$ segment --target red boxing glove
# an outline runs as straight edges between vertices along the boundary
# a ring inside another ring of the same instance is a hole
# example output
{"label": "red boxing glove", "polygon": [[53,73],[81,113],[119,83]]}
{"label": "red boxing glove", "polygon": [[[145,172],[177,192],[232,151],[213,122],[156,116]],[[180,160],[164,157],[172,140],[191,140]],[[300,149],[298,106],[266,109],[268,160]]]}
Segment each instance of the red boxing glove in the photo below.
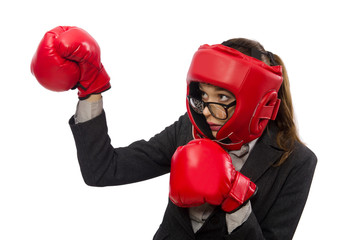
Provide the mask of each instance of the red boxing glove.
{"label": "red boxing glove", "polygon": [[174,154],[171,161],[170,186],[170,190],[169,197],[174,204],[180,207],[189,207],[198,206],[207,203],[214,205],[221,205],[222,209],[227,212],[233,212],[237,210],[251,197],[256,193],[256,185],[234,168],[231,158],[227,152],[220,146],[216,143],[208,139],[197,139],[184,146],[178,148]]}
{"label": "red boxing glove", "polygon": [[78,87],[78,96],[81,100],[90,96],[88,95],[104,92],[110,88],[110,78],[106,72],[100,60],[100,49],[96,41],[84,30],[76,27],[60,26],[49,31],[44,35],[32,60],[31,67],[32,72],[42,86],[53,91],[66,91]]}

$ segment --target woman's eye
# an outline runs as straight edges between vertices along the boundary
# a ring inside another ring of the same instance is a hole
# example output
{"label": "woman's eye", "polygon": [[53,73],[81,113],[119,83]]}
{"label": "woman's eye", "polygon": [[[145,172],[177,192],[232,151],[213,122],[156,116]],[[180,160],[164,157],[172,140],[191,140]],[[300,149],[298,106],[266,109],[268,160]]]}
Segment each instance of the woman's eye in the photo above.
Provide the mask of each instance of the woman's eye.
{"label": "woman's eye", "polygon": [[222,94],[220,95],[219,96],[220,101],[225,102],[229,100],[231,98],[225,95]]}
{"label": "woman's eye", "polygon": [[208,96],[205,92],[201,92],[201,96],[202,100],[206,100],[208,97]]}

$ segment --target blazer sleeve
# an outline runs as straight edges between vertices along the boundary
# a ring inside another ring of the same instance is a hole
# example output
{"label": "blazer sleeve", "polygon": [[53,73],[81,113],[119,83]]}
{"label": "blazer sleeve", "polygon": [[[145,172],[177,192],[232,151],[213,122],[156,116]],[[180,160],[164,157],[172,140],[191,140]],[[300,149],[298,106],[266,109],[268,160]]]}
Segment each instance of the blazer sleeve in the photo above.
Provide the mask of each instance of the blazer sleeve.
{"label": "blazer sleeve", "polygon": [[[191,129],[187,115],[182,116],[179,120],[158,134],[153,137],[148,141],[142,140],[133,143],[126,147],[113,148],[108,132],[105,112],[103,111],[101,115],[87,122],[75,124],[73,116],[69,122],[75,141],[78,159],[83,178],[86,184],[92,186],[109,186],[126,184],[141,181],[162,175],[170,171],[170,161],[173,154],[177,147],[187,143],[188,135],[191,135]],[[186,134],[188,130],[190,134]]]}
{"label": "blazer sleeve", "polygon": [[[309,192],[317,162],[316,156],[307,147],[303,147],[295,151],[284,164],[279,167],[273,167],[271,171],[275,171],[279,177],[275,193],[275,199],[269,194],[272,201],[266,215],[261,218],[253,211],[246,222],[245,222],[225,239],[238,239],[257,240],[261,239],[274,240],[288,240],[292,239],[303,211]],[[264,200],[265,205],[269,205],[265,203],[271,199]],[[264,203],[257,203],[258,207]]]}

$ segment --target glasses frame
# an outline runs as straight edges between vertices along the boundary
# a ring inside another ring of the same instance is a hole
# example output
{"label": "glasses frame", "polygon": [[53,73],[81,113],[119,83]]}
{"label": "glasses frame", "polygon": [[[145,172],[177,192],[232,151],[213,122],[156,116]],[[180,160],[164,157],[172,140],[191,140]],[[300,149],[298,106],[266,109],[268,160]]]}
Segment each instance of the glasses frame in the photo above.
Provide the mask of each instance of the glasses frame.
{"label": "glasses frame", "polygon": [[[228,109],[231,107],[236,105],[236,100],[232,102],[229,104],[225,104],[214,102],[205,102],[202,100],[191,96],[187,96],[187,98],[192,109],[194,109],[196,113],[201,114],[203,114],[202,113],[206,106],[207,107],[212,116],[216,118],[217,119],[222,120],[226,120],[228,117]],[[224,110],[226,114],[226,117],[224,118],[217,117],[209,107],[210,104],[215,104],[221,106]],[[197,108],[192,106],[191,101],[191,99],[193,99],[202,103],[203,109],[202,107],[201,113]]]}

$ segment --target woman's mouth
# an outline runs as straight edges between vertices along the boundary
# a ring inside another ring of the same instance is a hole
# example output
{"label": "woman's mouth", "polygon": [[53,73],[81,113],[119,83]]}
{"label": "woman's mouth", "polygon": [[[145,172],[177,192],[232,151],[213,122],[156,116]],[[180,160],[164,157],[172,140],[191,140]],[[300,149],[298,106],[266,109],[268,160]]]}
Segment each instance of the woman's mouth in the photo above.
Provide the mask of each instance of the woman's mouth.
{"label": "woman's mouth", "polygon": [[208,122],[209,126],[212,131],[218,131],[222,126],[223,125],[219,125],[211,122]]}

